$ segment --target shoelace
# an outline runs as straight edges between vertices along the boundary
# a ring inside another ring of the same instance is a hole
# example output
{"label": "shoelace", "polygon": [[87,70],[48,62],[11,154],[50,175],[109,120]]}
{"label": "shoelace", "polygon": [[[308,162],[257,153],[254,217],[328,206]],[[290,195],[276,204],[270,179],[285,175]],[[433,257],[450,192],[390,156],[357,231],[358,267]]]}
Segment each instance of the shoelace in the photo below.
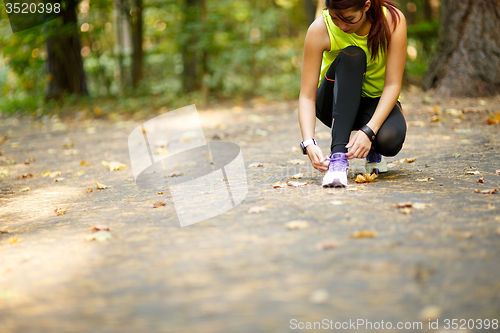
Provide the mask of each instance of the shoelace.
{"label": "shoelace", "polygon": [[337,157],[339,156],[335,157],[330,157],[329,171],[345,171],[348,167],[348,162],[345,156],[341,157]]}

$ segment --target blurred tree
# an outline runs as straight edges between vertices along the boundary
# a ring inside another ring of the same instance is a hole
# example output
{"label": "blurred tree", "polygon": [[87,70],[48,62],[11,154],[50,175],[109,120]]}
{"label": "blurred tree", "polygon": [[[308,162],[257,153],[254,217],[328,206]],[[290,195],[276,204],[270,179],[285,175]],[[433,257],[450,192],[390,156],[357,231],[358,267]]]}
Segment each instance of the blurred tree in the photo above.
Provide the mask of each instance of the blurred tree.
{"label": "blurred tree", "polygon": [[500,0],[465,0],[461,1],[449,0],[442,0],[442,19],[439,31],[439,38],[437,51],[431,59],[426,71],[423,84],[424,90],[435,88],[437,93],[443,96],[466,96],[473,97],[500,93],[500,33]]}
{"label": "blurred tree", "polygon": [[81,54],[81,47],[78,33],[75,9],[78,0],[63,0],[64,13],[62,17],[62,23],[58,20],[57,24],[53,25],[46,42],[48,58],[47,65],[49,76],[49,81],[46,90],[46,100],[61,98],[65,93],[80,95],[86,95],[88,94],[85,76]]}
{"label": "blurred tree", "polygon": [[142,0],[135,0],[130,11],[130,21],[132,33],[133,56],[132,67],[132,84],[134,89],[136,89],[143,75],[143,51],[142,47],[143,43],[143,11]]}

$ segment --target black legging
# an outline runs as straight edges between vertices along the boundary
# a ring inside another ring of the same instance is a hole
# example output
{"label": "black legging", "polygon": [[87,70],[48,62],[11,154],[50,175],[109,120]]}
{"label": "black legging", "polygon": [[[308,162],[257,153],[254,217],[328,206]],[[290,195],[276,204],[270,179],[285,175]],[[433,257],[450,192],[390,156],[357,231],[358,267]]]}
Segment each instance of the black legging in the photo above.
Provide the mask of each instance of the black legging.
{"label": "black legging", "polygon": [[[342,152],[347,152],[347,144],[352,130],[357,130],[369,122],[374,113],[380,98],[361,97],[361,90],[366,69],[366,54],[362,49],[356,46],[349,46],[341,51],[329,68],[318,89],[316,101],[316,117],[327,126],[332,128],[332,134],[331,153]],[[376,152],[386,156],[394,156],[401,150],[406,134],[406,123],[401,109],[401,105],[398,101],[380,128],[371,146]],[[333,118],[335,120],[332,127]]]}

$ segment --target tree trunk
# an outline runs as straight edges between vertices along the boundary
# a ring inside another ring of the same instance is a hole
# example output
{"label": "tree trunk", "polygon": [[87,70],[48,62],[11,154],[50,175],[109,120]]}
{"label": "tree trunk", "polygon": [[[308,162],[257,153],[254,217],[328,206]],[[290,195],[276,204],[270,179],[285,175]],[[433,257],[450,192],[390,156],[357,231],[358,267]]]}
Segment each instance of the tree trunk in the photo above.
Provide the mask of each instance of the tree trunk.
{"label": "tree trunk", "polygon": [[77,23],[75,11],[77,0],[64,0],[66,6],[62,18],[62,27],[52,33],[47,39],[47,50],[48,56],[47,63],[47,67],[50,79],[46,91],[46,100],[61,98],[65,93],[80,95],[87,95],[88,93],[81,54],[81,47],[76,24]]}
{"label": "tree trunk", "polygon": [[200,89],[203,78],[204,65],[203,62],[205,50],[200,48],[198,44],[199,38],[199,34],[204,32],[196,27],[203,21],[203,14],[205,11],[205,0],[185,0],[184,9],[184,30],[183,28],[184,37],[181,42],[181,50],[183,58],[183,70],[182,79],[183,87],[185,92],[192,92]]}
{"label": "tree trunk", "polygon": [[142,0],[135,0],[135,4],[131,12],[131,23],[133,46],[133,57],[132,80],[133,88],[136,89],[143,75],[142,67],[143,61],[143,51],[142,47],[143,41],[142,3]]}
{"label": "tree trunk", "polygon": [[[304,0],[304,6],[306,14],[307,14],[308,22],[311,23],[315,20],[315,16],[317,4],[317,1],[311,0]],[[322,0],[318,0],[320,1]]]}
{"label": "tree trunk", "polygon": [[500,94],[500,33],[500,0],[442,0],[441,6],[442,12],[437,53],[430,60],[424,79],[423,86],[425,90],[435,88],[437,94],[443,96],[462,96],[473,97]]}

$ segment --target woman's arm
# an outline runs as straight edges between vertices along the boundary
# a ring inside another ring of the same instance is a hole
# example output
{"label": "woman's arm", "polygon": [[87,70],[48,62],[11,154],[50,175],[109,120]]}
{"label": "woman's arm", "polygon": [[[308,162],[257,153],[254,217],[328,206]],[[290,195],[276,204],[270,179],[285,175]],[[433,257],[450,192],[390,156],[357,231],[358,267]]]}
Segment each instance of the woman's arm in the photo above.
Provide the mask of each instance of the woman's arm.
{"label": "woman's arm", "polygon": [[[407,29],[405,17],[400,11],[398,11],[400,18],[394,32],[392,33],[387,55],[387,62],[385,77],[385,82],[383,91],[377,107],[372,118],[367,124],[376,134],[390,113],[399,97],[401,90],[403,74],[405,66],[407,49]],[[389,27],[392,27],[392,23],[388,19]]]}
{"label": "woman's arm", "polygon": [[[403,73],[405,67],[407,47],[407,29],[406,20],[402,12],[397,10],[400,16],[395,29],[391,35],[391,40],[388,47],[387,53],[385,79],[384,88],[376,109],[373,116],[367,124],[376,134],[394,107],[401,91]],[[350,141],[346,147],[351,149],[347,154],[347,158],[363,158],[367,156],[371,146],[371,142],[365,134],[358,131]],[[389,27],[392,29],[393,25],[391,15],[387,15]]]}
{"label": "woman's arm", "polygon": [[[322,60],[323,50],[330,50],[330,40],[322,15],[312,23],[309,28],[305,38],[302,70],[298,112],[299,123],[303,140],[313,138],[315,133],[316,113],[316,109],[315,105]],[[324,159],[321,149],[317,146],[313,145],[308,145],[306,150],[313,166],[320,171],[326,171],[328,168],[328,161]]]}

